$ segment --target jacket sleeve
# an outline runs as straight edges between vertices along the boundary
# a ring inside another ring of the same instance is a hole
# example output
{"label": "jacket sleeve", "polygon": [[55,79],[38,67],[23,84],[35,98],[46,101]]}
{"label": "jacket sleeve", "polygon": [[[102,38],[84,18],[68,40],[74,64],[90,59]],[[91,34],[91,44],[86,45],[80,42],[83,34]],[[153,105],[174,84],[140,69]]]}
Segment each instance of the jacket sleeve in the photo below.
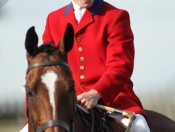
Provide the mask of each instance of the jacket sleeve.
{"label": "jacket sleeve", "polygon": [[133,39],[134,39],[132,31],[130,27],[130,20],[129,15],[127,11],[121,10],[116,16],[111,23],[108,28],[108,35],[107,42],[108,42],[106,54],[106,70],[99,80],[94,86],[93,88],[98,91],[101,96],[103,100],[104,104],[108,104],[114,100],[118,94],[127,84],[130,80],[131,74],[132,76],[134,61],[134,48]]}

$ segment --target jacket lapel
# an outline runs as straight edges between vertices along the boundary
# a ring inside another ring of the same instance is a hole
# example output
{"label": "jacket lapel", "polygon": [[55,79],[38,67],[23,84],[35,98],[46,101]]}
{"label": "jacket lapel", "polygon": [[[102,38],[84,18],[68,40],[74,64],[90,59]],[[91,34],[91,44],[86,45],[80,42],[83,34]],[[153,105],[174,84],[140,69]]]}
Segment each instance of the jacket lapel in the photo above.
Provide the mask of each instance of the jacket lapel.
{"label": "jacket lapel", "polygon": [[66,8],[63,13],[65,17],[65,23],[67,26],[67,23],[73,24],[71,25],[75,28],[73,29],[76,29],[78,25],[74,14],[74,11],[72,3],[70,3]]}
{"label": "jacket lapel", "polygon": [[77,22],[74,14],[74,10],[73,7],[72,7],[69,12],[67,16],[66,15],[66,19],[67,23],[73,24],[72,25],[74,28],[75,30],[77,26]]}
{"label": "jacket lapel", "polygon": [[77,26],[76,32],[78,32],[85,27],[94,22],[93,16],[92,15],[90,11],[88,10],[86,10],[79,24],[78,23],[78,28]]}
{"label": "jacket lapel", "polygon": [[87,9],[84,14],[79,24],[77,23],[74,13],[73,5],[72,2],[67,6],[64,12],[64,14],[66,17],[66,21],[67,23],[71,23],[75,30],[75,34],[76,34],[81,30],[89,25],[94,22],[93,15],[100,13],[101,10],[104,2],[103,0],[95,0],[94,3],[91,8]]}
{"label": "jacket lapel", "polygon": [[[73,28],[74,26],[75,34],[77,33],[82,29],[93,22],[94,20],[93,21],[93,16],[92,16],[90,11],[86,10],[79,24],[77,22],[74,14],[74,10],[72,6],[66,14],[65,13],[64,11],[65,19],[65,23],[67,24],[68,23],[72,24]],[[70,6],[66,7],[69,8],[69,7]],[[66,8],[65,12],[67,10]]]}

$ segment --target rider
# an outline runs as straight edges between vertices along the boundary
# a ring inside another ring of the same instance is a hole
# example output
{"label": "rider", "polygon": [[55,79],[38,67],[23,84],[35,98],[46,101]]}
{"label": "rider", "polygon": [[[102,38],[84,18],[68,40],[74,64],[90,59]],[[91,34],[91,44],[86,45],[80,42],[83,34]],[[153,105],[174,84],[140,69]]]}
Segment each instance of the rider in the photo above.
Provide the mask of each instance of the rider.
{"label": "rider", "polygon": [[[48,16],[43,37],[43,42],[51,42],[57,45],[63,34],[65,30],[67,23],[72,23],[75,33],[73,49],[68,53],[68,62],[72,70],[76,88],[77,99],[79,103],[87,110],[93,107],[98,103],[102,103],[104,105],[128,111],[136,112],[136,118],[133,123],[130,132],[148,132],[150,131],[146,121],[146,116],[140,101],[133,91],[133,84],[131,80],[131,76],[133,71],[134,61],[134,46],[133,41],[134,37],[130,25],[130,21],[128,12],[124,10],[115,7],[108,3],[101,0],[72,0],[71,3],[55,11],[51,12]],[[128,119],[124,117],[120,117],[116,116],[116,117],[127,126],[128,124]]]}
{"label": "rider", "polygon": [[[141,103],[139,99],[135,94],[133,90],[133,83],[130,79],[133,71],[134,61],[134,46],[133,41],[134,37],[130,25],[130,19],[127,10],[119,9],[108,3],[102,0],[72,0],[71,3],[57,10],[50,13],[47,18],[45,29],[43,36],[43,42],[53,42],[56,46],[63,35],[66,28],[67,23],[72,24],[75,32],[74,40],[74,44],[72,50],[68,54],[68,62],[72,70],[75,83],[78,103],[82,105],[87,110],[93,107],[98,103],[108,106],[123,110],[130,111],[136,113],[136,117],[132,125],[130,132],[150,132],[146,119],[146,116]],[[115,117],[122,122],[127,126],[128,124],[128,118],[116,115]]]}

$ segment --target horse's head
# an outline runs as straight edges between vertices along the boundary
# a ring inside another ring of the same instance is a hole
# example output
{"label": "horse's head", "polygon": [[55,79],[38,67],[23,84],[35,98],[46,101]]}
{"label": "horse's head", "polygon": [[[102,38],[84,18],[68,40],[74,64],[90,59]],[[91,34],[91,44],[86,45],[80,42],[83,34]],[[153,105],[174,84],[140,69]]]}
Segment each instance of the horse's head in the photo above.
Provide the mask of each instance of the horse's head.
{"label": "horse's head", "polygon": [[72,26],[68,23],[65,33],[57,47],[51,44],[44,44],[38,47],[38,37],[35,31],[34,27],[32,27],[28,30],[26,35],[25,46],[27,52],[28,70],[27,68],[26,82],[25,89],[27,94],[29,111],[28,110],[29,116],[29,132],[35,131],[40,132],[38,131],[53,132],[64,132],[68,129],[74,114],[73,111],[75,111],[75,103],[74,82],[72,78],[72,74],[68,65],[67,64],[67,53],[71,50],[73,43],[74,32]]}

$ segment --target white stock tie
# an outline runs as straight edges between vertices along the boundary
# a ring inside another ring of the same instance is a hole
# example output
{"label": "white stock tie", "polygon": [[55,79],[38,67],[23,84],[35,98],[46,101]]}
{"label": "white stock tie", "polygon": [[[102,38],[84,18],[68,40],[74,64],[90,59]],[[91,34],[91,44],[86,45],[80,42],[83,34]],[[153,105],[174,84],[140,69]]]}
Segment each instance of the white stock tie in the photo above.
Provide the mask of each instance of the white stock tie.
{"label": "white stock tie", "polygon": [[82,15],[81,8],[82,10],[81,6],[80,8],[76,8],[74,12],[77,22],[79,23],[81,19]]}

